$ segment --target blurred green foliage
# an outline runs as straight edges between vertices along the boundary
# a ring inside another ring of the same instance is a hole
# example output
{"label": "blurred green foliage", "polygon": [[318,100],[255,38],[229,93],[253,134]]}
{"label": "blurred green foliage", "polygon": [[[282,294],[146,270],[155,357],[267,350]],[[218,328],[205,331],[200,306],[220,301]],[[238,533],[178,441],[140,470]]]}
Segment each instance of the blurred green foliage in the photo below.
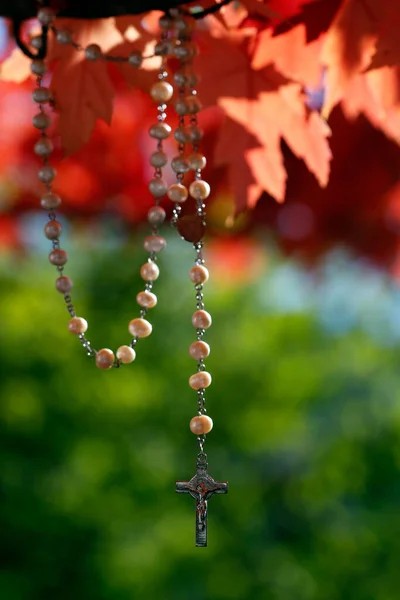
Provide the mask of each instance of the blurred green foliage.
{"label": "blurred green foliage", "polygon": [[[213,349],[208,364],[214,380],[208,395],[208,407],[215,426],[207,441],[211,475],[230,482],[230,493],[210,500],[208,549],[194,548],[194,500],[174,493],[174,480],[188,478],[194,473],[196,445],[187,423],[195,413],[195,396],[186,383],[195,365],[186,352],[194,334],[189,322],[195,300],[186,275],[192,257],[189,251],[173,245],[174,259],[162,256],[162,274],[155,288],[160,302],[152,314],[154,335],[138,344],[138,359],[129,367],[100,373],[66,329],[67,316],[61,296],[54,291],[53,270],[45,265],[45,255],[24,259],[6,256],[1,264],[0,393],[0,599],[5,600],[314,600],[397,600],[399,596],[400,516],[400,397],[397,348],[379,346],[359,330],[335,338],[322,330],[312,313],[272,314],[261,307],[263,281],[244,287],[220,289],[217,282],[207,284],[207,305],[215,321],[207,337]],[[135,295],[142,285],[136,275],[143,256],[140,249],[129,242],[121,250],[73,252],[68,271],[75,279],[77,313],[89,319],[89,337],[95,347],[115,347],[130,340],[126,325],[137,313]]]}

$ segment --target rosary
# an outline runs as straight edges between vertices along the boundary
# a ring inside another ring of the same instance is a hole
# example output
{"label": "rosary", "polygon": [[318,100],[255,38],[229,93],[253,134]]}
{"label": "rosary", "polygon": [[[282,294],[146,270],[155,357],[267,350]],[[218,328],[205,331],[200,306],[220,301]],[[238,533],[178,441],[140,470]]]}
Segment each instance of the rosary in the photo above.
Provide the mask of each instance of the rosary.
{"label": "rosary", "polygon": [[[144,240],[144,248],[149,258],[141,267],[140,274],[145,283],[144,289],[136,295],[140,316],[130,321],[128,330],[132,338],[128,345],[121,345],[115,353],[106,347],[95,351],[86,335],[88,324],[84,318],[77,316],[71,299],[72,280],[63,273],[68,259],[67,252],[60,247],[61,226],[54,211],[61,205],[61,199],[53,190],[52,184],[57,172],[49,160],[54,145],[46,132],[51,123],[46,107],[54,102],[52,90],[42,84],[47,69],[43,59],[48,31],[52,32],[57,43],[64,45],[70,44],[89,61],[108,60],[127,62],[134,68],[140,68],[145,57],[135,50],[127,57],[108,56],[97,44],[91,44],[85,48],[75,42],[70,31],[57,28],[54,10],[45,7],[39,9],[37,17],[42,27],[42,35],[32,39],[32,45],[42,54],[32,60],[31,71],[36,77],[36,87],[31,96],[38,107],[38,112],[33,118],[33,125],[41,132],[33,151],[44,161],[37,175],[46,188],[41,200],[41,206],[48,214],[49,219],[44,229],[45,236],[53,243],[48,259],[57,269],[56,289],[63,295],[70,318],[67,329],[79,339],[88,356],[95,359],[96,366],[100,369],[118,368],[135,360],[137,344],[140,338],[147,338],[152,332],[152,325],[146,318],[148,313],[157,303],[157,297],[153,292],[153,285],[160,275],[156,256],[166,248],[166,241],[158,232],[167,216],[159,202],[166,196],[174,203],[171,224],[179,230],[180,206],[191,196],[196,202],[197,231],[189,236],[195,251],[195,260],[189,274],[195,290],[196,309],[192,316],[192,324],[196,333],[196,340],[189,346],[189,354],[197,363],[196,372],[189,377],[189,385],[197,394],[197,415],[190,420],[190,431],[196,435],[199,449],[196,462],[196,473],[190,480],[176,482],[176,492],[189,494],[196,500],[196,546],[207,547],[207,532],[208,500],[214,494],[225,494],[228,490],[228,483],[215,481],[208,473],[207,455],[204,450],[206,436],[214,425],[205,408],[205,392],[212,380],[204,361],[210,355],[210,347],[203,339],[212,322],[211,315],[205,310],[203,288],[209,277],[203,254],[203,238],[206,224],[205,201],[210,193],[210,186],[200,175],[206,164],[206,157],[198,150],[203,134],[197,123],[197,116],[201,108],[196,89],[198,80],[193,70],[193,60],[198,50],[191,38],[195,22],[190,14],[179,9],[172,9],[159,20],[161,35],[154,52],[162,59],[157,81],[151,86],[150,94],[157,107],[157,121],[149,130],[149,134],[155,141],[155,151],[151,154],[150,162],[154,169],[154,175],[148,186],[156,204],[148,211],[148,221],[152,232]],[[168,104],[174,98],[174,105],[179,121],[173,135],[177,143],[177,154],[171,161],[171,166],[177,181],[169,186],[163,178],[163,170],[169,160],[163,149],[163,143],[173,131],[166,121]],[[168,56],[178,61],[179,67],[173,74],[174,87],[168,80]],[[191,171],[195,174],[189,186],[185,185],[185,175]]]}

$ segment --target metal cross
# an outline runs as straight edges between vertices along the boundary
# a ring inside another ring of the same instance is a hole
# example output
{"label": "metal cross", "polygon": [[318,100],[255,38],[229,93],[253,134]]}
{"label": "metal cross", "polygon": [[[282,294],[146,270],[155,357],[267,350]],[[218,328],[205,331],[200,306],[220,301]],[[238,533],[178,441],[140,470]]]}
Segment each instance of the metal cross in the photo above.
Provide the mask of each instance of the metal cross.
{"label": "metal cross", "polygon": [[198,462],[196,475],[189,481],[180,481],[176,482],[176,492],[181,493],[189,493],[196,501],[196,547],[207,547],[207,501],[214,494],[226,494],[228,491],[228,482],[216,482],[207,472],[207,467],[206,463]]}

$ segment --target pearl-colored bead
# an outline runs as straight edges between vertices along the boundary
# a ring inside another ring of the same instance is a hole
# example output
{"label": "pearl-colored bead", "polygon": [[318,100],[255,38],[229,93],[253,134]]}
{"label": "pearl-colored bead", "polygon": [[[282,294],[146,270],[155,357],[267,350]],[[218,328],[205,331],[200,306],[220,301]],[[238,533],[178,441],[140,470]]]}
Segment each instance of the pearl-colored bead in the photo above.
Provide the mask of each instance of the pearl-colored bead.
{"label": "pearl-colored bead", "polygon": [[100,350],[96,353],[96,366],[101,369],[105,370],[111,368],[113,364],[115,359],[114,354],[110,349],[105,348]]}
{"label": "pearl-colored bead", "polygon": [[165,81],[156,82],[151,88],[150,93],[153,100],[158,103],[161,104],[168,102],[172,98],[173,94],[173,86],[169,82]]}
{"label": "pearl-colored bead", "polygon": [[191,45],[183,43],[180,44],[175,46],[174,51],[174,53],[175,57],[182,61],[186,61],[190,60],[193,56],[193,49]]}
{"label": "pearl-colored bead", "polygon": [[203,200],[207,198],[210,194],[211,189],[209,184],[205,181],[201,180],[195,180],[190,184],[189,189],[190,195],[194,198],[198,200]]}
{"label": "pearl-colored bead", "polygon": [[197,391],[201,389],[204,389],[210,386],[212,381],[211,374],[206,371],[201,371],[192,375],[189,379],[189,384],[191,388]]}
{"label": "pearl-colored bead", "polygon": [[186,130],[186,135],[188,140],[193,143],[198,143],[203,137],[204,133],[202,129],[198,127],[194,126],[188,126]]}
{"label": "pearl-colored bead", "polygon": [[188,19],[183,17],[178,17],[174,22],[175,28],[179,31],[180,35],[189,33],[193,30],[194,26],[193,19],[189,20]]}
{"label": "pearl-colored bead", "polygon": [[192,343],[189,348],[189,353],[192,358],[196,360],[202,360],[208,357],[210,353],[210,346],[205,341],[199,340]]}
{"label": "pearl-colored bead", "polygon": [[190,169],[189,165],[186,159],[180,156],[177,156],[172,159],[171,163],[171,167],[174,172],[179,173],[185,173],[189,171]]}
{"label": "pearl-colored bead", "polygon": [[174,24],[174,20],[172,19],[167,15],[162,15],[159,20],[159,27],[162,29],[170,29],[172,28]]}
{"label": "pearl-colored bead", "polygon": [[83,318],[79,317],[74,317],[69,321],[68,326],[68,330],[75,335],[79,335],[84,333],[88,330],[88,325],[87,321]]}
{"label": "pearl-colored bead", "polygon": [[212,319],[210,314],[207,311],[203,310],[197,310],[192,316],[192,322],[193,326],[199,329],[206,329],[210,327],[212,323]]}
{"label": "pearl-colored bead", "polygon": [[186,130],[182,128],[177,128],[174,132],[174,137],[176,141],[182,144],[185,144],[188,140],[188,138]]}
{"label": "pearl-colored bead", "polygon": [[207,268],[202,265],[196,265],[191,268],[189,275],[192,282],[196,284],[202,284],[208,281],[209,277],[209,272]]}
{"label": "pearl-colored bead", "polygon": [[151,236],[147,236],[144,240],[144,249],[148,252],[160,252],[164,250],[166,246],[166,239],[160,236],[152,235]]}
{"label": "pearl-colored bead", "polygon": [[141,67],[143,60],[141,53],[137,51],[133,51],[129,56],[128,59],[128,63],[132,66],[136,67],[137,68]]}
{"label": "pearl-colored bead", "polygon": [[149,135],[153,138],[160,140],[164,140],[168,138],[170,135],[172,130],[170,126],[166,123],[158,123],[156,124],[151,126],[149,130]]}
{"label": "pearl-colored bead", "polygon": [[188,104],[185,100],[181,99],[179,99],[175,104],[175,109],[176,113],[180,116],[184,116],[190,114],[190,108]]}
{"label": "pearl-colored bead", "polygon": [[61,224],[57,221],[55,220],[51,220],[45,225],[44,232],[46,237],[51,240],[56,239],[60,236],[62,232],[62,228]]}
{"label": "pearl-colored bead", "polygon": [[201,435],[208,434],[212,430],[213,426],[213,422],[211,418],[207,415],[200,415],[191,419],[190,424],[190,431],[196,435]]}
{"label": "pearl-colored bead", "polygon": [[41,34],[36,36],[33,36],[31,39],[31,46],[36,49],[39,50],[42,48],[43,42]]}
{"label": "pearl-colored bead", "polygon": [[158,227],[164,222],[166,217],[166,213],[164,209],[160,206],[155,206],[151,208],[150,208],[147,215],[149,223],[154,227]]}
{"label": "pearl-colored bead", "polygon": [[149,190],[152,195],[157,198],[161,198],[163,196],[167,193],[168,187],[167,183],[162,179],[158,178],[153,178],[149,183]]}
{"label": "pearl-colored bead", "polygon": [[49,138],[45,137],[43,137],[37,141],[34,147],[34,151],[37,156],[44,157],[50,155],[53,151],[54,147],[52,142]]}
{"label": "pearl-colored bead", "polygon": [[186,98],[186,102],[189,108],[189,112],[193,114],[199,113],[202,108],[202,106],[200,100],[195,95],[191,95]]}
{"label": "pearl-colored bead", "polygon": [[124,364],[128,364],[133,362],[134,361],[136,357],[136,353],[134,349],[129,346],[125,345],[119,347],[116,353],[116,356],[119,361]]}
{"label": "pearl-colored bead", "polygon": [[166,165],[168,161],[168,157],[167,156],[164,152],[160,151],[157,151],[151,154],[150,161],[151,165],[156,168],[160,168]]}
{"label": "pearl-colored bead", "polygon": [[51,120],[49,116],[44,113],[40,112],[33,117],[32,122],[34,127],[38,129],[43,130],[47,128],[51,125]]}
{"label": "pearl-colored bead", "polygon": [[56,175],[56,171],[55,168],[50,165],[46,165],[42,167],[41,167],[38,172],[38,177],[41,182],[45,183],[49,183],[53,180]]}
{"label": "pearl-colored bead", "polygon": [[68,256],[66,251],[61,249],[55,249],[51,251],[49,255],[49,259],[50,263],[54,265],[59,266],[65,265],[68,259]]}
{"label": "pearl-colored bead", "polygon": [[49,102],[52,98],[51,90],[49,88],[43,87],[39,87],[32,91],[32,97],[34,101],[35,102],[41,104]]}
{"label": "pearl-colored bead", "polygon": [[174,46],[172,40],[163,40],[158,42],[155,46],[154,50],[154,54],[157,56],[168,56],[173,54]]}
{"label": "pearl-colored bead", "polygon": [[40,8],[37,14],[37,18],[42,25],[46,26],[50,25],[53,21],[55,17],[55,13],[54,10],[48,7],[42,7],[44,8]]}
{"label": "pearl-colored bead", "polygon": [[38,76],[41,77],[46,73],[47,69],[46,64],[41,60],[35,60],[30,64],[30,69],[33,74]]}
{"label": "pearl-colored bead", "polygon": [[142,291],[137,294],[136,298],[139,305],[145,308],[153,308],[157,303],[157,297],[154,293],[147,291]]}
{"label": "pearl-colored bead", "polygon": [[85,49],[85,55],[86,59],[91,61],[95,61],[99,60],[102,56],[102,51],[100,47],[96,44],[89,44]]}
{"label": "pearl-colored bead", "polygon": [[201,170],[205,168],[206,164],[206,157],[203,155],[199,153],[194,153],[190,155],[187,158],[188,163],[191,169],[196,170]]}
{"label": "pearl-colored bead", "polygon": [[129,324],[128,328],[129,332],[133,337],[144,338],[149,336],[152,332],[152,327],[151,323],[146,320],[142,318],[137,318],[132,320]]}
{"label": "pearl-colored bead", "polygon": [[51,211],[57,208],[61,205],[61,197],[56,194],[51,192],[47,192],[49,193],[44,194],[41,199],[41,205],[43,209],[47,211]]}
{"label": "pearl-colored bead", "polygon": [[182,87],[188,84],[188,78],[185,73],[181,71],[177,71],[173,76],[175,84]]}
{"label": "pearl-colored bead", "polygon": [[56,39],[59,44],[64,45],[70,44],[72,41],[72,35],[70,31],[66,30],[58,30],[56,35]]}
{"label": "pearl-colored bead", "polygon": [[69,277],[65,276],[60,276],[56,281],[56,289],[61,293],[65,294],[70,292],[73,287],[73,283],[71,279]]}
{"label": "pearl-colored bead", "polygon": [[182,203],[186,201],[188,197],[188,192],[187,188],[183,184],[177,183],[178,184],[173,184],[169,187],[168,192],[168,196],[171,201],[175,203]]}
{"label": "pearl-colored bead", "polygon": [[153,262],[148,262],[144,264],[143,264],[140,270],[140,274],[143,280],[149,282],[151,282],[157,280],[159,276],[159,269],[157,265]]}

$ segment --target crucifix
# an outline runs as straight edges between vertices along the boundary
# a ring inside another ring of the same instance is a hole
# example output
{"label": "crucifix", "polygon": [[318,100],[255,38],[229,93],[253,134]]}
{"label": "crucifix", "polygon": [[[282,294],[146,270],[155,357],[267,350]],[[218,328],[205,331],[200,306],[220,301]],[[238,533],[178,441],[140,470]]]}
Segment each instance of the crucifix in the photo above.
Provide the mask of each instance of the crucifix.
{"label": "crucifix", "polygon": [[190,481],[180,481],[176,482],[176,492],[181,493],[189,493],[196,501],[196,547],[207,547],[207,508],[208,500],[214,494],[226,494],[228,491],[228,482],[216,482],[207,472],[207,462],[198,461],[196,473]]}

